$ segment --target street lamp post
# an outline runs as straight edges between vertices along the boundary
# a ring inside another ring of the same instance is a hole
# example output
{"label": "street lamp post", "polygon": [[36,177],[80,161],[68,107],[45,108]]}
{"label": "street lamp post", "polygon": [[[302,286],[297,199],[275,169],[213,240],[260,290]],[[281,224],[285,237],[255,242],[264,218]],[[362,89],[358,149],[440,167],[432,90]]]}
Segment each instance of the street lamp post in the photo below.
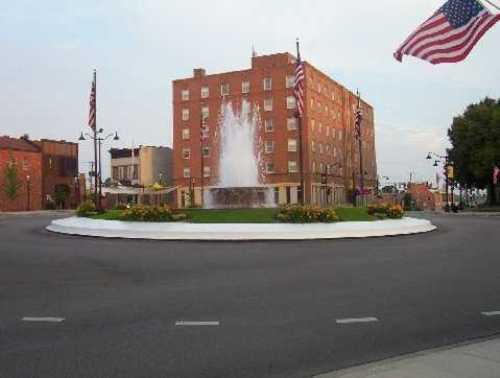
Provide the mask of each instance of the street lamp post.
{"label": "street lamp post", "polygon": [[[436,159],[433,165],[434,167],[438,167],[439,163],[444,159],[445,176],[445,180],[446,202],[445,211],[449,213],[450,207],[450,200],[449,196],[450,182],[450,177],[449,170],[453,167],[453,163],[450,160],[448,155],[440,155],[433,152],[429,152],[426,158],[428,160],[432,160],[434,156]],[[453,209],[455,208],[453,194],[454,190],[454,181],[452,176],[451,178],[452,182],[451,189],[451,208]]]}
{"label": "street lamp post", "polygon": [[119,136],[116,130],[115,133],[111,133],[103,137],[104,129],[100,128],[95,130],[93,134],[86,133],[84,134],[82,131],[78,141],[84,141],[86,140],[85,136],[92,140],[97,148],[95,149],[95,153],[96,161],[94,167],[95,182],[94,195],[95,195],[94,202],[97,210],[102,212],[102,203],[101,199],[102,195],[102,172],[101,155],[102,143],[111,138],[115,141],[119,141]]}

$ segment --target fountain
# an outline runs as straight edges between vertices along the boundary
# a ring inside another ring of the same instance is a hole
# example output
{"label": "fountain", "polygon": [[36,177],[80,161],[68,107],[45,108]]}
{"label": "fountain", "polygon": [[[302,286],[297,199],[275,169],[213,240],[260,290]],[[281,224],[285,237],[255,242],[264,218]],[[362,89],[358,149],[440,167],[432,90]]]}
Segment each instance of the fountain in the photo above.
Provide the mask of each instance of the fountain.
{"label": "fountain", "polygon": [[243,100],[240,112],[235,112],[230,102],[223,104],[221,111],[221,118],[218,137],[219,149],[219,180],[216,187],[210,188],[204,193],[204,203],[206,208],[238,208],[261,207],[275,207],[273,189],[263,185],[263,163],[261,159],[262,151],[262,141],[257,138],[258,132],[261,126],[258,107],[252,107],[248,101]]}

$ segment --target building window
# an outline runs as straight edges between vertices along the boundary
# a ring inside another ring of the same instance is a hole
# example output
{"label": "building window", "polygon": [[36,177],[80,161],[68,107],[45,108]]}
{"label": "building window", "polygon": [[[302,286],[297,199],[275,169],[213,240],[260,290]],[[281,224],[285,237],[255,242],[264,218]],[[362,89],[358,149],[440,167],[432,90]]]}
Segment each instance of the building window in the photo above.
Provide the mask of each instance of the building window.
{"label": "building window", "polygon": [[333,155],[335,159],[337,155],[337,150],[335,146],[333,148]]}
{"label": "building window", "polygon": [[323,127],[322,123],[320,121],[319,126],[319,131],[318,129],[319,133],[322,133]]}
{"label": "building window", "polygon": [[311,129],[314,133],[315,129],[315,120],[313,119],[311,119]]}
{"label": "building window", "polygon": [[288,172],[290,173],[294,173],[298,172],[297,162],[295,161],[288,161]]}
{"label": "building window", "polygon": [[286,100],[287,108],[288,109],[295,109],[296,107],[296,100],[295,96],[287,96]]}
{"label": "building window", "polygon": [[312,153],[316,152],[315,143],[314,141],[311,141],[311,152],[314,152]]}
{"label": "building window", "polygon": [[338,132],[339,136],[338,134],[339,140],[342,140],[343,134],[342,130],[339,130],[339,134]]}
{"label": "building window", "polygon": [[188,101],[189,99],[189,90],[187,89],[181,91],[181,97],[182,101]]}
{"label": "building window", "polygon": [[203,119],[207,119],[209,116],[209,107],[207,104],[206,106],[202,106],[201,110],[202,118]]}
{"label": "building window", "polygon": [[210,166],[204,166],[203,169],[203,175],[206,179],[207,178],[211,176],[211,170]]}
{"label": "building window", "polygon": [[326,154],[330,154],[330,152],[331,148],[329,144],[327,144],[325,148],[326,150]]}
{"label": "building window", "polygon": [[274,130],[273,120],[271,119],[267,119],[264,121],[265,127],[265,131],[268,132],[273,132]]}
{"label": "building window", "polygon": [[324,168],[325,168],[323,163],[320,163],[319,167],[320,169],[320,173],[325,173]]}
{"label": "building window", "polygon": [[326,127],[326,137],[329,137],[330,133],[330,128],[328,127]]}
{"label": "building window", "polygon": [[265,153],[268,154],[273,153],[274,151],[274,141],[270,140],[266,140],[265,143]]}
{"label": "building window", "polygon": [[248,81],[243,81],[242,84],[242,88],[241,90],[243,94],[246,94],[250,92],[250,82]]}
{"label": "building window", "polygon": [[272,98],[268,98],[264,100],[264,111],[272,111],[273,109],[273,100]]}
{"label": "building window", "polygon": [[287,75],[286,78],[286,88],[294,88],[295,84],[295,76],[293,75]]}
{"label": "building window", "polygon": [[201,88],[201,98],[208,98],[209,96],[209,88],[208,86],[204,86],[202,87]]}
{"label": "building window", "polygon": [[264,78],[263,82],[263,86],[265,91],[269,91],[272,90],[272,78]]}
{"label": "building window", "polygon": [[183,159],[190,159],[191,155],[190,152],[190,148],[183,148],[182,151],[182,155]]}
{"label": "building window", "polygon": [[221,96],[226,96],[230,94],[230,88],[229,84],[225,83],[227,84],[221,84]]}
{"label": "building window", "polygon": [[298,120],[296,117],[292,117],[287,119],[287,129],[290,131],[297,130],[298,128]]}
{"label": "building window", "polygon": [[288,139],[288,152],[297,152],[297,140],[295,139]]}
{"label": "building window", "polygon": [[321,143],[319,143],[319,153],[322,154],[323,154],[324,150],[323,148],[323,144]]}
{"label": "building window", "polygon": [[189,140],[190,138],[190,129],[186,128],[182,129],[182,139],[185,140]]}
{"label": "building window", "polygon": [[114,166],[113,168],[112,166],[112,176],[113,180],[118,181],[119,179],[119,172],[118,167]]}
{"label": "building window", "polygon": [[182,110],[182,120],[184,121],[188,121],[190,116],[190,112],[189,109],[185,108],[183,109]]}
{"label": "building window", "polygon": [[204,158],[209,157],[210,155],[210,147],[206,146],[205,145],[202,149],[202,154]]}
{"label": "building window", "polygon": [[312,97],[310,100],[310,107],[312,111],[314,108],[314,100]]}
{"label": "building window", "polygon": [[336,137],[336,129],[334,128],[332,128],[332,138],[335,139]]}
{"label": "building window", "polygon": [[186,178],[190,178],[191,176],[190,168],[184,168],[183,171],[183,177]]}
{"label": "building window", "polygon": [[312,173],[316,173],[316,162],[314,161],[312,161]]}
{"label": "building window", "polygon": [[266,173],[271,174],[275,172],[274,163],[270,162],[269,162],[267,163],[266,164]]}

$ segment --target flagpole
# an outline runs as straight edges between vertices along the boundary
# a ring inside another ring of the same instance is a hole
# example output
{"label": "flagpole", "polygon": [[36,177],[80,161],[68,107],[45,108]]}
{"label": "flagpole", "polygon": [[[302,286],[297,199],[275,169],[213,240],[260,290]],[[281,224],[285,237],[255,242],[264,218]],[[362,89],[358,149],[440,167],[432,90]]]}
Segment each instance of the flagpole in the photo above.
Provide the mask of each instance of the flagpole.
{"label": "flagpole", "polygon": [[200,123],[200,189],[201,193],[200,197],[201,208],[203,208],[204,204],[204,166],[203,145],[203,140],[205,129],[204,123],[203,112],[201,112]]}
{"label": "flagpole", "polygon": [[[359,113],[359,116],[357,117],[358,127],[358,141],[359,155],[360,163],[359,161],[360,177],[360,185],[361,199],[363,206],[364,204],[364,179],[363,162],[362,139],[362,124],[361,113]],[[357,91],[357,111],[361,112],[361,99],[359,91]]]}
{"label": "flagpole", "polygon": [[98,159],[97,136],[97,106],[96,97],[97,93],[96,76],[96,70],[95,68],[93,73],[94,89],[94,116],[95,118],[93,130],[94,154],[94,203],[97,210],[100,210],[100,200],[98,197]]}
{"label": "flagpole", "polygon": [[[303,159],[303,144],[302,139],[303,141],[302,128],[302,116],[298,110],[297,115],[298,122],[299,150],[299,161],[300,183],[300,196],[299,201],[302,206],[305,202],[305,182],[304,178]],[[297,65],[301,65],[300,46],[298,37],[296,41],[297,57]]]}

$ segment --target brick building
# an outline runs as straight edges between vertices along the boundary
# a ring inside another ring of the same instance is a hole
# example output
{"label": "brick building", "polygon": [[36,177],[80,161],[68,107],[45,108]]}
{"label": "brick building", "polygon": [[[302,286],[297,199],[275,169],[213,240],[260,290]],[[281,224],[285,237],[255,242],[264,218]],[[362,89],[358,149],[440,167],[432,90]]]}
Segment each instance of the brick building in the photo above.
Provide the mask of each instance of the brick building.
{"label": "brick building", "polygon": [[[0,211],[15,211],[38,210],[55,206],[65,208],[75,207],[79,202],[81,194],[81,185],[78,175],[78,144],[69,142],[43,139],[38,141],[33,141],[26,137],[18,138],[11,138],[3,135],[0,139]],[[5,189],[7,184],[5,170],[9,164],[15,164],[16,172],[20,184],[14,199],[6,195]]]}
{"label": "brick building", "polygon": [[[195,69],[193,77],[173,81],[174,184],[180,187],[177,194],[179,207],[186,202],[180,200],[188,190],[194,192],[194,199],[197,205],[201,200],[200,181],[207,187],[216,185],[218,180],[217,130],[219,126],[221,104],[231,102],[237,109],[244,100],[258,107],[262,124],[258,138],[263,141],[265,174],[264,184],[275,189],[275,196],[280,204],[297,202],[300,184],[299,163],[299,137],[297,129],[296,106],[293,90],[296,61],[294,56],[286,53],[265,56],[253,56],[251,69],[211,75],[207,75],[204,69]],[[305,111],[302,124],[303,162],[305,185],[305,202],[322,205],[350,202],[350,194],[360,181],[358,149],[354,134],[354,113],[357,103],[355,95],[306,61],[305,66]],[[365,102],[361,103],[364,115],[362,130],[364,175],[365,187],[372,190],[376,184],[377,171],[374,138],[374,121],[373,108]],[[201,147],[200,132],[202,115],[208,128],[208,136]],[[203,179],[201,172],[201,157],[202,153],[204,170]]]}
{"label": "brick building", "polygon": [[[38,210],[42,209],[42,181],[41,174],[42,158],[38,147],[24,139],[18,139],[5,136],[0,136],[0,211],[15,211]],[[9,166],[14,168],[17,179],[8,182],[7,175],[7,170]],[[7,193],[9,187],[15,188],[10,196]]]}

